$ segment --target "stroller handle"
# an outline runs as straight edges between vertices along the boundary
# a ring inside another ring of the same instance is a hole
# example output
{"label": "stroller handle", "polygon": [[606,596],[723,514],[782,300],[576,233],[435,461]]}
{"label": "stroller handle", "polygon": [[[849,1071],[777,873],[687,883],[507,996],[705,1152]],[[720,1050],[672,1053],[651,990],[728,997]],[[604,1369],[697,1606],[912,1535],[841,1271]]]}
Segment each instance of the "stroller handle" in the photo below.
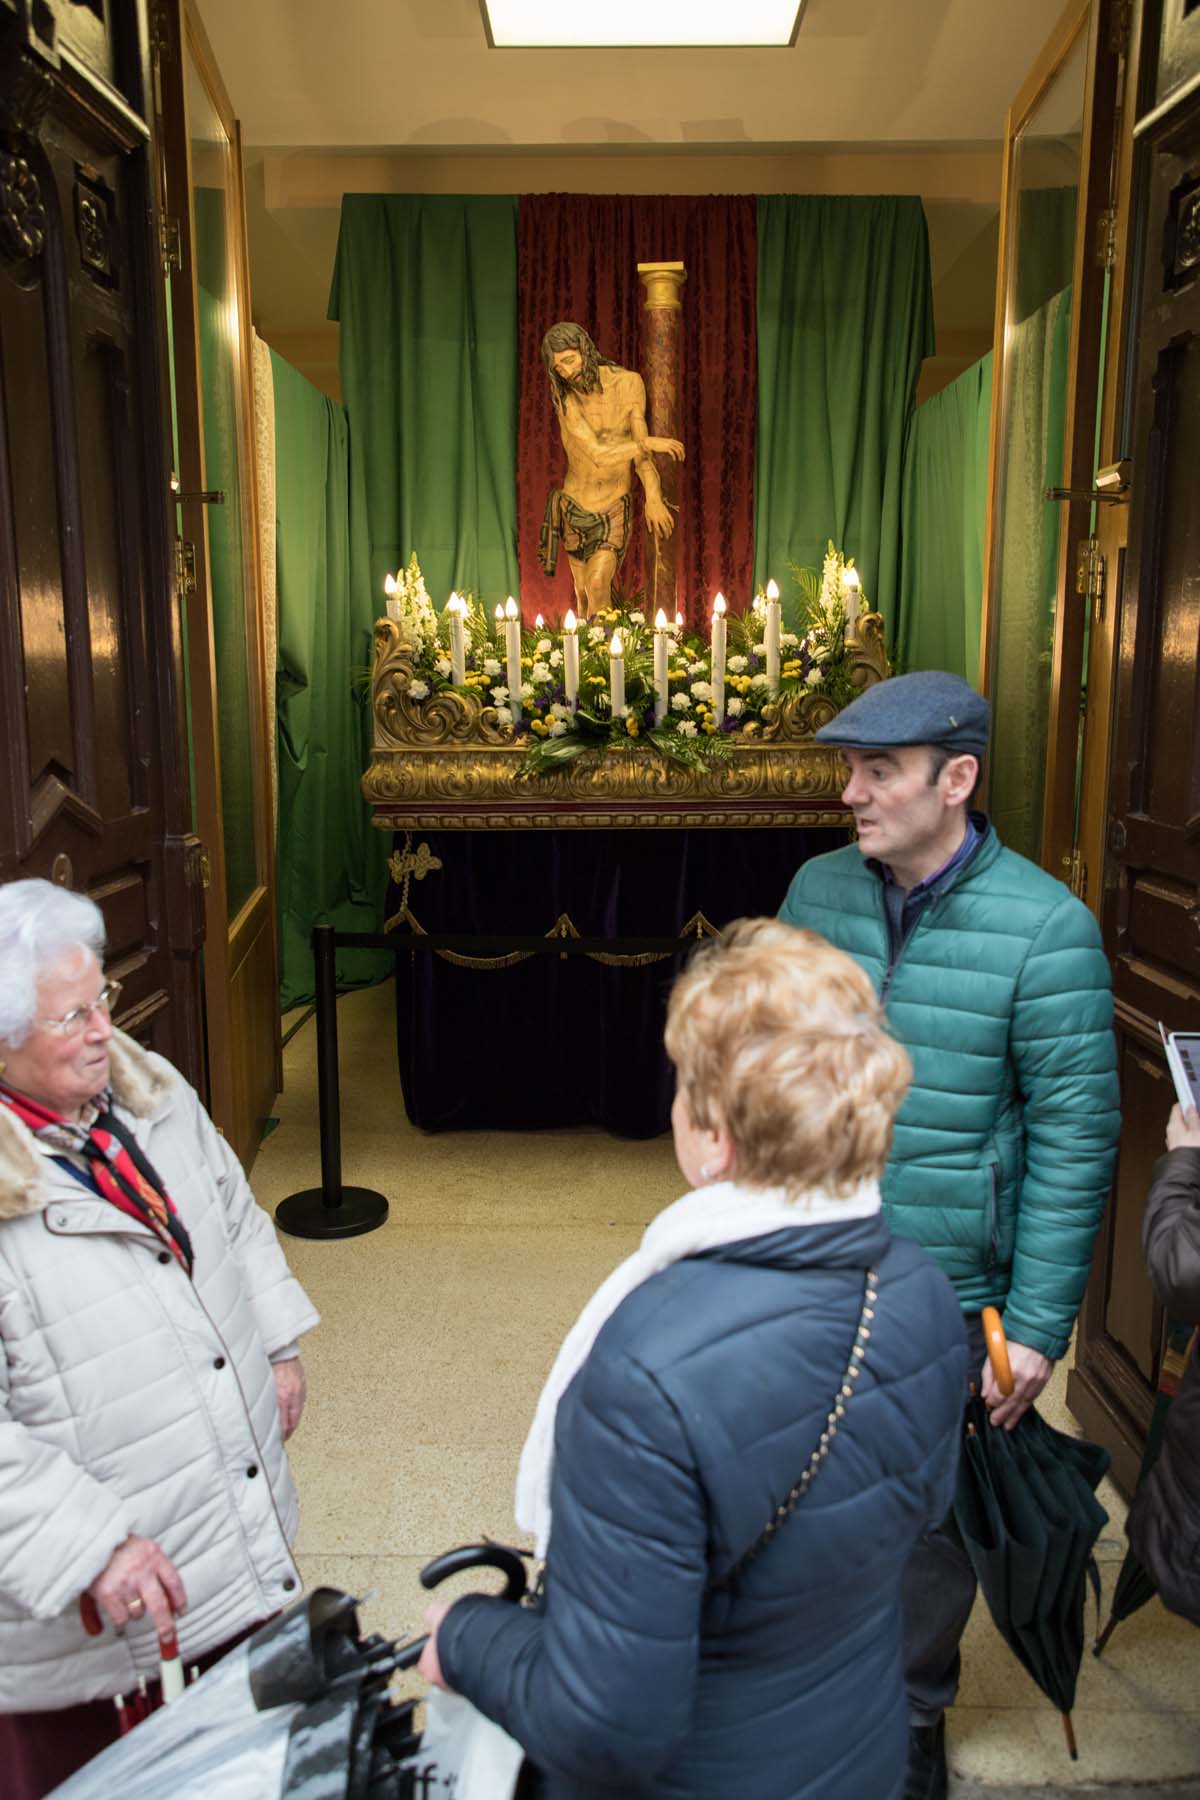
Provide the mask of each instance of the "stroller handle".
{"label": "stroller handle", "polygon": [[1005,1334],[1000,1314],[994,1306],[984,1306],[981,1316],[988,1358],[991,1363],[997,1386],[1003,1396],[1012,1395],[1014,1388],[1014,1382]]}

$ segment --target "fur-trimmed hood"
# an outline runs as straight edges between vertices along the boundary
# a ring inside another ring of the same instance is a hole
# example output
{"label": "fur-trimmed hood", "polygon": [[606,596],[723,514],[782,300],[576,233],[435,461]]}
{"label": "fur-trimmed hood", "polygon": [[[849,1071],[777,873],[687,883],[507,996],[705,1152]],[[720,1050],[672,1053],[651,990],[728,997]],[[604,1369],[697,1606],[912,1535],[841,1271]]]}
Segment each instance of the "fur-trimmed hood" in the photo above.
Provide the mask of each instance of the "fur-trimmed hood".
{"label": "fur-trimmed hood", "polygon": [[[51,1199],[46,1160],[30,1131],[7,1106],[0,1106],[0,1222],[42,1211]],[[115,1102],[135,1118],[148,1120],[157,1117],[169,1101],[178,1079],[168,1063],[120,1031],[115,1031],[109,1047],[110,1081]]]}

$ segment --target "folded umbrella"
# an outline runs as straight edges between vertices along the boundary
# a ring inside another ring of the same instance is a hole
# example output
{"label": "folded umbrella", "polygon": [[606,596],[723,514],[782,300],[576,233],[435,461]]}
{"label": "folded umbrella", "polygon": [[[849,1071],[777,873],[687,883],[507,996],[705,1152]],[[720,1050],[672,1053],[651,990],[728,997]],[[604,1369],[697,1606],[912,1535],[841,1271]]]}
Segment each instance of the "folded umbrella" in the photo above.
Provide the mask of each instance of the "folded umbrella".
{"label": "folded umbrella", "polygon": [[[1084,1610],[1089,1577],[1099,1590],[1092,1548],[1108,1517],[1093,1493],[1109,1464],[1107,1451],[1053,1430],[1031,1407],[1012,1431],[992,1427],[983,1400],[974,1395],[967,1407],[966,1430],[953,1515],[996,1627],[1043,1692],[1062,1714],[1070,1755],[1078,1756],[1071,1719],[1084,1638]],[[1004,1374],[1005,1359],[993,1342],[999,1321],[990,1308],[985,1330],[1001,1390],[1011,1391],[1011,1377]]]}

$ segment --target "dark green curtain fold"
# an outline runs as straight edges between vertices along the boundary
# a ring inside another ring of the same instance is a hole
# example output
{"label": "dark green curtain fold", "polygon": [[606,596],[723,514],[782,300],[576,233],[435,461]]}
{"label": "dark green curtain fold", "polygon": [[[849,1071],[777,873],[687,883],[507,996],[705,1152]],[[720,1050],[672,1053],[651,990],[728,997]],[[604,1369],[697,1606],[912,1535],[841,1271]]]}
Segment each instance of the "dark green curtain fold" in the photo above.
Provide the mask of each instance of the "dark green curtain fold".
{"label": "dark green curtain fold", "polygon": [[905,450],[902,510],[902,550],[899,617],[896,637],[897,665],[903,671],[945,668],[977,684],[979,671],[993,359],[990,353],[912,413]]}
{"label": "dark green curtain fold", "polygon": [[381,611],[383,578],[417,551],[431,599],[440,607],[453,587],[492,600],[518,591],[516,544],[517,291],[516,197],[345,196],[328,316],[340,321],[340,361],[343,396],[350,424],[354,587],[366,586]]}
{"label": "dark green curtain fold", "polygon": [[789,596],[788,564],[819,568],[829,537],[857,561],[870,600],[893,626],[899,594],[902,466],[905,435],[921,360],[933,350],[932,296],[926,220],[917,198],[784,196],[758,199],[758,405],[755,529],[755,581],[773,576]]}
{"label": "dark green curtain fold", "polygon": [[[381,930],[386,892],[388,837],[374,828],[358,786],[369,757],[369,712],[360,677],[369,664],[373,619],[370,593],[355,588],[351,578],[348,430],[344,413],[274,352],[272,356],[276,454],[277,701],[279,805],[277,888],[280,929],[281,1004],[284,1010],[313,996],[312,927],[324,923],[349,932]],[[387,953],[338,950],[338,985],[346,987],[381,978],[392,966]]]}

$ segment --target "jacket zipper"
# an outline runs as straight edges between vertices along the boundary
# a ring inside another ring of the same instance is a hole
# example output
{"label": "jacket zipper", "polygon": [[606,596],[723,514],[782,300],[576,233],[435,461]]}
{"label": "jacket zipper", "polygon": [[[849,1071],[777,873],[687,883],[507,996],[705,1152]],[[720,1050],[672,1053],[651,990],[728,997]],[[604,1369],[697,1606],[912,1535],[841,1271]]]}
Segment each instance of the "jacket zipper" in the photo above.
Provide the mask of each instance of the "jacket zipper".
{"label": "jacket zipper", "polygon": [[988,1240],[986,1264],[986,1272],[990,1275],[994,1274],[998,1261],[998,1171],[996,1163],[990,1163],[988,1167],[989,1183],[988,1210]]}
{"label": "jacket zipper", "polygon": [[897,949],[894,959],[890,957],[890,945],[891,937],[886,905],[881,892],[881,905],[885,930],[885,940],[889,947],[889,959],[880,991],[880,1004],[885,1005],[897,970],[904,952],[920,930],[941,899],[941,893],[934,893],[927,904],[922,910],[912,930]]}

